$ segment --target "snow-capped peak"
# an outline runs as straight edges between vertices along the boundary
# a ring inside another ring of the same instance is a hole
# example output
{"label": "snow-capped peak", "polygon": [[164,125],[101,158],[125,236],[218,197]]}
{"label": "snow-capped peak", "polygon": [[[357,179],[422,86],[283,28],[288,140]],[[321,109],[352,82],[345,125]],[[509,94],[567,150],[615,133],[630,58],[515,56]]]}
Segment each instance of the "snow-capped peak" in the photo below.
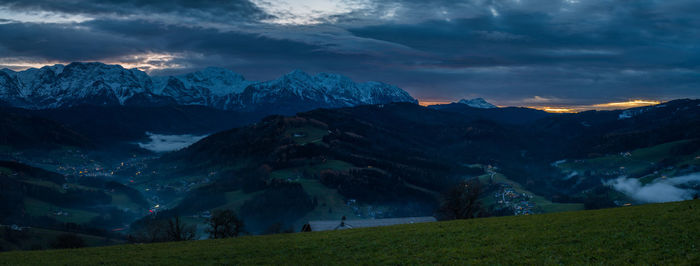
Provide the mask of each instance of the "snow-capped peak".
{"label": "snow-capped peak", "polygon": [[468,106],[476,108],[482,108],[487,109],[492,108],[496,108],[498,107],[494,105],[490,103],[489,103],[482,98],[475,98],[473,99],[462,99],[457,102],[457,103],[462,104],[468,105]]}
{"label": "snow-capped peak", "polygon": [[161,76],[151,77],[144,72],[136,69],[126,69],[118,65],[109,65],[101,63],[72,63],[66,66],[60,65],[46,66],[39,69],[35,68],[17,72],[9,70],[0,70],[0,100],[18,107],[41,109],[72,106],[81,104],[104,105],[117,105],[136,104],[140,105],[157,104],[203,105],[218,109],[255,111],[253,110],[274,108],[292,112],[322,107],[340,107],[364,104],[377,104],[393,102],[418,102],[407,93],[398,87],[378,82],[369,82],[357,83],[342,75],[323,73],[314,76],[297,69],[277,79],[264,82],[246,81],[243,76],[225,68],[211,67],[190,73],[176,76]]}
{"label": "snow-capped peak", "polygon": [[194,87],[207,88],[212,94],[221,96],[232,93],[241,93],[250,83],[243,76],[228,69],[217,67],[207,67],[206,69],[183,75],[175,76],[183,82],[185,86],[191,89]]}
{"label": "snow-capped peak", "polygon": [[306,79],[310,78],[310,75],[307,73],[301,70],[297,69],[294,70],[283,76],[290,78],[297,79]]}

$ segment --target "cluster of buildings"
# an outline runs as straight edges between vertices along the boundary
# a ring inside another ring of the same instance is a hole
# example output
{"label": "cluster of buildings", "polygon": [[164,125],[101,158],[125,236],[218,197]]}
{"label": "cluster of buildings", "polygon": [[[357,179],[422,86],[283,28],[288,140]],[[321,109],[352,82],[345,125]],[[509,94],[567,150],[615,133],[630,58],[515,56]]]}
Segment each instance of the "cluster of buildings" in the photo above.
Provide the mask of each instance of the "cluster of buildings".
{"label": "cluster of buildings", "polygon": [[430,222],[436,222],[437,220],[433,217],[428,216],[422,217],[385,218],[381,219],[347,219],[343,216],[340,220],[310,221],[302,227],[301,232],[321,231],[342,230],[357,228],[377,227],[398,225],[405,224],[425,223]]}
{"label": "cluster of buildings", "polygon": [[168,184],[162,185],[164,184],[153,184],[148,186],[145,190],[146,192],[153,191],[159,192],[162,191],[185,192],[188,192],[204,184],[210,183],[212,181],[208,177],[204,177],[194,181],[180,180],[176,182]]}
{"label": "cluster of buildings", "polygon": [[52,215],[57,216],[68,216],[69,214],[70,213],[61,209],[54,209],[56,210],[52,210]]}
{"label": "cluster of buildings", "polygon": [[359,205],[356,199],[347,199],[346,205],[352,209],[354,215],[358,217],[365,218],[382,218],[386,216],[385,211],[381,210],[377,207],[370,205]]}
{"label": "cluster of buildings", "polygon": [[513,189],[511,185],[504,183],[500,183],[498,191],[494,193],[494,197],[499,206],[507,208],[512,210],[514,215],[529,215],[534,214],[535,203],[530,200],[534,197],[532,195],[525,193],[519,193]]}
{"label": "cluster of buildings", "polygon": [[[132,157],[119,163],[112,168],[111,172],[113,176],[115,172],[116,173],[120,173],[122,172],[129,173],[129,175],[133,174],[135,176],[142,175],[144,169],[148,168],[148,164],[147,162],[158,157],[153,156],[142,156],[132,155]],[[156,172],[152,172],[152,174],[156,174]]]}
{"label": "cluster of buildings", "polygon": [[21,231],[25,231],[31,229],[31,227],[26,227],[15,224],[9,225],[4,225],[0,224],[0,228],[7,228],[11,230],[21,232]]}
{"label": "cluster of buildings", "polygon": [[87,177],[106,177],[114,175],[114,172],[107,169],[96,164],[89,166],[67,167],[63,169],[59,169],[59,173],[78,176]]}
{"label": "cluster of buildings", "polygon": [[33,152],[14,152],[1,157],[5,160],[18,161],[26,164],[38,166],[66,175],[85,176],[101,176],[109,174],[101,164],[88,156],[85,152],[75,149],[67,149],[58,154],[42,154],[40,155]]}

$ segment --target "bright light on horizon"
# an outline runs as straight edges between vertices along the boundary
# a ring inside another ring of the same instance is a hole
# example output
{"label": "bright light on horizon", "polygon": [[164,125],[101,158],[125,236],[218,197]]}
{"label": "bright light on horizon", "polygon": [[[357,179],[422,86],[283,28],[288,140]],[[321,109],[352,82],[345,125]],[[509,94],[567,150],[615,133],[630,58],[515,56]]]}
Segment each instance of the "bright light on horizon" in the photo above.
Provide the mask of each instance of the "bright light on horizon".
{"label": "bright light on horizon", "polygon": [[32,68],[40,68],[46,66],[50,66],[58,64],[63,64],[63,62],[53,61],[40,62],[22,61],[15,60],[3,58],[0,58],[0,68],[6,68],[10,69],[14,71],[21,71],[26,70]]}
{"label": "bright light on horizon", "polygon": [[181,54],[148,52],[148,53],[129,55],[110,59],[106,59],[99,61],[92,60],[65,62],[59,61],[42,61],[25,58],[0,58],[0,68],[8,68],[14,71],[21,71],[33,68],[40,68],[46,66],[52,66],[58,64],[66,65],[75,62],[101,62],[110,65],[119,65],[127,69],[135,68],[148,73],[155,70],[172,69],[179,69],[187,67],[177,62],[177,59],[184,57]]}
{"label": "bright light on horizon", "polygon": [[[623,102],[610,102],[604,103],[583,105],[573,104],[552,105],[551,103],[548,105],[512,105],[514,106],[523,107],[546,111],[552,113],[574,113],[592,110],[609,110],[624,109],[647,106],[661,104],[662,101],[655,100],[635,99],[634,99]],[[441,100],[419,100],[419,105],[424,106],[444,104],[449,104],[455,101]],[[496,105],[499,107],[508,107],[501,105]]]}
{"label": "bright light on horizon", "polygon": [[434,105],[445,104],[449,104],[453,102],[454,101],[436,100],[419,100],[419,105],[424,106]]}
{"label": "bright light on horizon", "polygon": [[150,72],[154,70],[171,69],[179,69],[184,67],[183,65],[173,62],[177,59],[181,57],[180,55],[167,53],[145,53],[143,54],[137,54],[115,59],[115,61],[106,61],[110,64],[117,64],[128,69],[135,68],[145,72]]}
{"label": "bright light on horizon", "polygon": [[652,105],[660,104],[661,102],[662,101],[648,100],[629,100],[631,101],[621,102],[614,102],[599,104],[593,105],[594,107],[603,108],[615,108],[619,107],[626,108],[638,107]]}
{"label": "bright light on horizon", "polygon": [[555,113],[575,113],[584,111],[595,110],[615,110],[624,109],[647,106],[655,105],[663,103],[661,101],[653,100],[646,100],[636,99],[623,102],[612,102],[596,104],[588,105],[572,105],[550,106],[527,106],[525,107],[541,110],[548,112]]}
{"label": "bright light on horizon", "polygon": [[[545,107],[541,109],[539,110],[541,110],[552,113],[573,113],[578,112],[574,109],[568,108],[561,108],[549,107]],[[534,108],[537,109],[539,108]]]}

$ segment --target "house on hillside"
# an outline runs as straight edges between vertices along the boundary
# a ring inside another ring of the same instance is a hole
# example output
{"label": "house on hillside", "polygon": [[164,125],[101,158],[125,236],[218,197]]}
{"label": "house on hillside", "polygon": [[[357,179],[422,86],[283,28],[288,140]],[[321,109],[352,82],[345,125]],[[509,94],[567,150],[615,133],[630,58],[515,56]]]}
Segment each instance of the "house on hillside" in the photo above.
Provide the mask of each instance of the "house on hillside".
{"label": "house on hillside", "polygon": [[[14,231],[26,231],[27,229],[31,229],[31,227],[24,227],[14,224],[12,224],[9,228]],[[3,227],[1,224],[0,227]]]}
{"label": "house on hillside", "polygon": [[321,231],[340,230],[356,228],[387,226],[405,224],[432,222],[438,221],[434,217],[430,216],[424,217],[415,217],[395,218],[373,219],[366,219],[348,220],[344,219],[338,220],[310,221],[302,227],[302,232],[315,231]]}

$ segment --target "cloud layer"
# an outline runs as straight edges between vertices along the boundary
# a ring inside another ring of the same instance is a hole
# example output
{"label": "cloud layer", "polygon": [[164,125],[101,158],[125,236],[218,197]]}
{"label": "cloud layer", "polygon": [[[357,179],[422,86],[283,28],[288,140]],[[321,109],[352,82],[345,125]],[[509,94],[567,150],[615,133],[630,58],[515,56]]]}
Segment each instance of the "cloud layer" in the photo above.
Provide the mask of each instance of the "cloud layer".
{"label": "cloud layer", "polygon": [[538,0],[404,1],[348,0],[276,1],[254,0],[158,1],[34,0],[0,1],[0,67],[23,68],[45,64],[75,61],[100,61],[125,64],[158,74],[181,73],[209,66],[227,67],[252,79],[269,79],[298,68],[311,72],[338,72],[359,80],[379,80],[398,85],[420,99],[437,100],[483,97],[499,105],[519,104],[535,97],[560,100],[554,103],[589,104],[638,98],[662,100],[685,97],[700,98],[700,16],[700,2],[691,0],[589,1],[563,0]]}
{"label": "cloud layer", "polygon": [[188,146],[206,137],[206,135],[202,136],[188,135],[190,134],[182,135],[167,135],[157,134],[146,132],[150,139],[150,141],[146,143],[137,143],[139,147],[155,152],[167,152],[179,150]]}
{"label": "cloud layer", "polygon": [[658,179],[651,183],[644,185],[637,179],[622,177],[607,181],[605,184],[612,187],[617,190],[638,201],[648,203],[653,203],[679,201],[692,199],[695,194],[700,193],[698,189],[689,188],[689,186],[700,187],[700,173],[695,173],[689,175],[664,179]]}

